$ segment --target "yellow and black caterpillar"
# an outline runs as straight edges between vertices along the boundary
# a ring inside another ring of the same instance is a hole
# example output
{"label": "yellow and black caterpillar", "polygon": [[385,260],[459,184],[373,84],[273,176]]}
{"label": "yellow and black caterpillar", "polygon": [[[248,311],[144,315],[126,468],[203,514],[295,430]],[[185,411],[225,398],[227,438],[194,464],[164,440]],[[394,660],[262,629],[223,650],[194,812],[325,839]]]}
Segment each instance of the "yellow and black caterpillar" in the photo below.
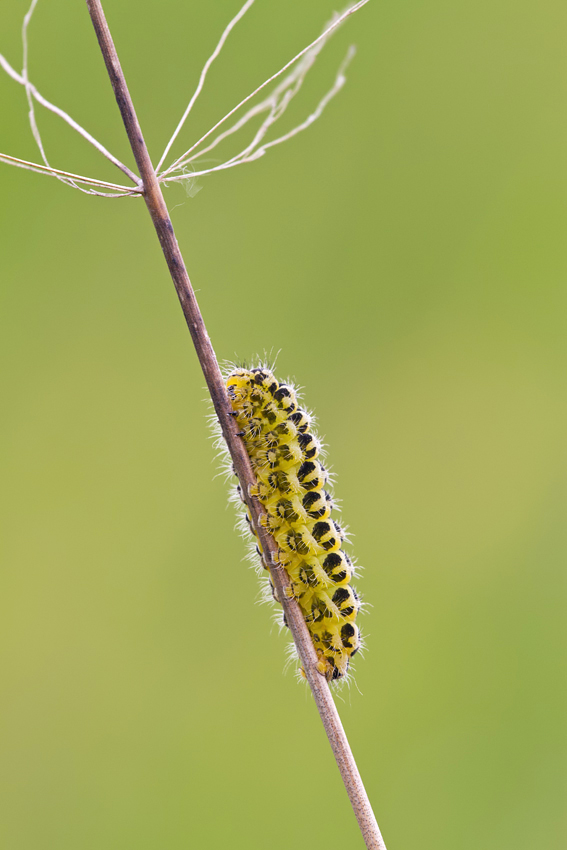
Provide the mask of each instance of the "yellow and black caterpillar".
{"label": "yellow and black caterpillar", "polygon": [[293,386],[278,381],[267,368],[236,368],[226,377],[226,385],[230,402],[257,479],[255,492],[266,511],[265,523],[279,547],[279,559],[291,579],[292,591],[301,608],[318,656],[320,669],[328,680],[340,679],[347,673],[350,659],[361,646],[360,632],[355,620],[361,604],[350,582],[353,574],[353,563],[342,548],[345,535],[339,524],[330,517],[334,502],[328,490],[328,474],[320,459],[321,446],[311,430],[311,417],[299,407]]}

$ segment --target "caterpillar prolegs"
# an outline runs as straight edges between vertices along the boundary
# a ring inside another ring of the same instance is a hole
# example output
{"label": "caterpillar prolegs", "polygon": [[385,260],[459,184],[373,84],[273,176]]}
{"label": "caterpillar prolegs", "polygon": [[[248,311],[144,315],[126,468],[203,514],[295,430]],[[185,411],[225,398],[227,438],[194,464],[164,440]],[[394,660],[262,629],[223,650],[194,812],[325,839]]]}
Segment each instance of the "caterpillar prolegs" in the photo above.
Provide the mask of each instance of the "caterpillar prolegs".
{"label": "caterpillar prolegs", "polygon": [[[340,679],[347,674],[350,660],[361,646],[360,632],[355,620],[361,604],[351,583],[354,568],[350,558],[341,548],[346,534],[331,516],[333,501],[328,489],[329,476],[321,461],[321,445],[311,430],[311,416],[298,406],[296,392],[290,384],[279,383],[268,368],[236,368],[225,377],[228,396],[257,479],[254,495],[258,497],[266,512],[265,523],[278,545],[280,562],[290,576],[292,592],[299,604],[319,659],[321,670],[329,681]],[[261,558],[258,540],[256,549]],[[249,529],[254,533],[248,516]]]}

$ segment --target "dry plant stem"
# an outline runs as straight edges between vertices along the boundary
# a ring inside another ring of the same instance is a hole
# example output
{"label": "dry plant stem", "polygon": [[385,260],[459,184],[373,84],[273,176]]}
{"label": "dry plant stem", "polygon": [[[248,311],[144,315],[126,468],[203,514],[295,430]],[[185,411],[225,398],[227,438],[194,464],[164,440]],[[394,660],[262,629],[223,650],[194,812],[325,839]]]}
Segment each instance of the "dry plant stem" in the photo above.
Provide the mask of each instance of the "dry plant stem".
{"label": "dry plant stem", "polygon": [[179,158],[168,168],[161,173],[160,177],[163,178],[184,166],[189,161],[189,155],[230,117],[273,81],[283,74],[290,67],[319,44],[327,39],[331,33],[351,15],[367,4],[370,0],[359,0],[341,14],[334,18],[332,23],[328,26],[322,34],[297,54],[276,72],[268,78],[252,92],[243,99],[232,109],[227,113],[196,142]]}
{"label": "dry plant stem", "polygon": [[64,171],[25,160],[5,154],[0,153],[0,161],[9,164],[38,173],[53,176],[61,175],[72,179],[77,182],[112,189],[117,191],[109,194],[101,193],[94,193],[107,197],[115,197],[136,196],[142,193],[141,183],[139,189],[130,189],[129,187],[79,175],[70,172]]}
{"label": "dry plant stem", "polygon": [[[87,131],[64,111],[44,98],[33,84],[27,80],[27,87],[37,102],[45,108],[52,112],[65,121],[68,125],[82,136],[98,150],[127,176],[131,179],[134,184],[140,185],[140,180],[127,166],[122,163]],[[15,81],[21,85],[26,86],[26,79],[15,71],[2,54],[0,54],[0,65],[7,74]]]}
{"label": "dry plant stem", "polygon": [[158,173],[177,137],[203,88],[207,74],[211,66],[220,53],[228,36],[234,27],[246,13],[256,0],[248,0],[229,23],[223,32],[220,39],[213,52],[206,62],[201,72],[197,87],[178,125],[170,139],[159,162],[155,168]]}
{"label": "dry plant stem", "polygon": [[[355,49],[351,47],[339,69],[335,83],[321,100],[314,111],[304,121],[282,136],[281,136],[256,147],[285,109],[289,100],[293,97],[293,93],[289,92],[289,98],[277,107],[273,107],[247,148],[227,161],[219,165],[201,172],[197,171],[177,176],[169,176],[163,181],[173,182],[185,180],[189,177],[193,178],[223,170],[254,161],[264,155],[268,149],[289,140],[307,128],[319,118],[330,100],[339,92],[346,80],[344,72],[355,53]],[[222,137],[231,134],[238,125],[234,125],[230,130],[216,138],[209,148],[213,148]],[[243,117],[244,121],[255,110],[251,110]],[[202,151],[190,159],[191,161],[201,155]],[[259,105],[264,110],[264,102]]]}
{"label": "dry plant stem", "polygon": [[260,540],[277,594],[280,599],[312,692],[367,847],[371,850],[386,850],[326,680],[317,670],[317,657],[297,601],[288,597],[289,577],[279,563],[277,547],[273,538],[260,523],[264,510],[258,500],[250,496],[250,488],[255,482],[253,470],[233,416],[218,363],[190,282],[165,203],[142,133],[103,11],[100,0],[86,0],[106,66],[144,186],[144,197],[155,228],[187,322],[223,434]]}

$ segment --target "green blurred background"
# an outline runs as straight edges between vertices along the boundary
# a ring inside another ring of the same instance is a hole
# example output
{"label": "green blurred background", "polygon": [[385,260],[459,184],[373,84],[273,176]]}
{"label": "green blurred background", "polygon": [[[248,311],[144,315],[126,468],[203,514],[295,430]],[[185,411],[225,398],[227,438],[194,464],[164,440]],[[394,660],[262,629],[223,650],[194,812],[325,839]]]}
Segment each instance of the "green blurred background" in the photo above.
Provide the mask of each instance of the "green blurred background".
{"label": "green blurred background", "polygon": [[[165,194],[198,297],[220,359],[247,358],[265,350],[279,352],[278,375],[295,377],[319,420],[363,575],[357,585],[372,606],[362,621],[369,648],[339,706],[389,850],[509,850],[521,846],[558,850],[567,846],[565,760],[564,500],[565,294],[564,52],[565,8],[561,2],[372,0],[331,42],[287,117],[286,129],[304,118],[330,84],[349,43],[359,45],[347,86],[313,128],[254,164],[203,179],[193,199],[178,185]],[[283,671],[287,636],[278,634],[265,607],[256,605],[257,579],[245,562],[208,433],[204,382],[146,210],[140,201],[91,199],[50,179],[1,165],[2,532],[0,826],[1,850],[179,850],[183,848],[357,848],[363,845],[309,694]],[[151,152],[157,160],[221,31],[240,3],[106,0],[105,7]],[[129,150],[83,1],[41,0],[31,30],[31,79],[129,164]],[[176,154],[317,34],[334,7],[325,0],[259,0],[231,37]],[[41,114],[41,126],[53,165],[114,180],[119,173],[53,117]],[[37,160],[28,129],[24,91],[5,76],[0,78],[0,151]],[[28,0],[3,0],[0,50],[20,68],[19,28]]]}

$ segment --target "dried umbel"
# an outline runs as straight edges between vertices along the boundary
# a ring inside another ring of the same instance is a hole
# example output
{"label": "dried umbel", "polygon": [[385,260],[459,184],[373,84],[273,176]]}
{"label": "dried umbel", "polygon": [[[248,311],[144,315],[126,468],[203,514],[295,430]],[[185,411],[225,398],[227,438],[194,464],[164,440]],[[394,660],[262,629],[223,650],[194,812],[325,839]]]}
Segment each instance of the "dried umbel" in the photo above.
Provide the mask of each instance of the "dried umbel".
{"label": "dried umbel", "polygon": [[[342,549],[345,533],[339,524],[332,518],[333,500],[329,490],[329,476],[321,461],[321,445],[311,429],[311,416],[298,406],[296,392],[291,385],[279,382],[267,368],[235,369],[225,378],[228,395],[258,483],[250,495],[257,496],[267,513],[261,520],[276,541],[279,561],[291,579],[290,592],[298,601],[319,659],[319,669],[329,681],[343,678],[347,673],[350,660],[361,646],[360,633],[355,621],[360,605],[359,598],[350,583],[354,569],[350,558]],[[256,551],[262,560],[261,546],[257,540]],[[249,515],[246,515],[250,530],[255,533]]]}
{"label": "dried umbel", "polygon": [[[301,88],[306,77],[329,38],[347,18],[366,4],[369,0],[360,0],[348,7],[340,14],[335,13],[321,35],[262,83],[215,124],[166,169],[164,165],[172,147],[185,124],[197,99],[201,93],[211,66],[221,52],[230,33],[253,5],[256,0],[247,0],[225,28],[215,48],[202,69],[197,86],[155,169],[155,180],[166,185],[177,182],[184,184],[188,194],[192,197],[201,189],[195,178],[258,160],[269,150],[302,132],[314,123],[346,82],[345,71],[356,50],[351,46],[337,72],[334,83],[306,119],[277,138],[266,138]],[[86,193],[110,198],[141,197],[145,188],[143,181],[66,112],[47,100],[30,81],[28,31],[38,0],[32,0],[22,26],[23,68],[21,75],[0,53],[0,68],[25,89],[30,126],[44,164],[32,162],[0,152],[0,162],[55,177],[67,185]],[[125,174],[134,186],[118,184],[54,168],[48,160],[35,114],[35,103],[54,113],[94,147]],[[244,148],[227,159],[211,166],[201,167],[208,160],[203,157],[225,140],[259,117],[264,116],[260,125]],[[251,105],[235,122],[214,136],[215,131],[270,84],[285,74],[281,80],[264,99]],[[90,13],[94,5],[100,6],[99,0],[86,0]]]}

